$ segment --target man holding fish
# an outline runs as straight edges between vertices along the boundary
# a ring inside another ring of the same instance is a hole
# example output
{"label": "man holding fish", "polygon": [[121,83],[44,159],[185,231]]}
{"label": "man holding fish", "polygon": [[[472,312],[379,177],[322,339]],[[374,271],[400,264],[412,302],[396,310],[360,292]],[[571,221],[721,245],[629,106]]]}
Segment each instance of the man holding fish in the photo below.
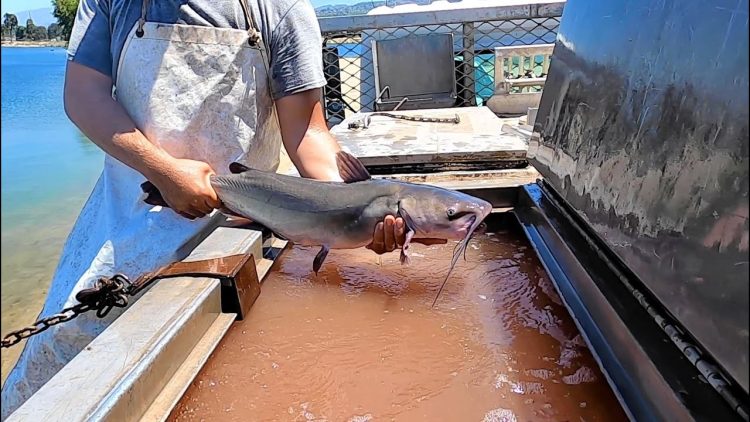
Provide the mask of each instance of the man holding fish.
{"label": "man holding fish", "polygon": [[[318,272],[330,248],[367,247],[380,254],[401,248],[402,263],[408,260],[407,245],[422,236],[424,244],[445,239],[465,239],[458,251],[464,250],[468,239],[490,210],[490,204],[450,191],[371,179],[359,161],[342,151],[327,129],[320,102],[320,89],[324,84],[320,32],[314,10],[306,0],[194,0],[81,0],[70,43],[64,95],[66,112],[83,133],[106,152],[104,169],[67,240],[41,316],[47,316],[75,303],[75,292],[90,287],[98,277],[122,272],[132,278],[182,258],[176,251],[218,216],[216,209],[260,222],[293,242],[321,246],[313,268]],[[26,400],[118,316],[114,310],[103,320],[89,313],[31,338],[2,389],[3,419]],[[303,178],[275,175],[282,145]]]}

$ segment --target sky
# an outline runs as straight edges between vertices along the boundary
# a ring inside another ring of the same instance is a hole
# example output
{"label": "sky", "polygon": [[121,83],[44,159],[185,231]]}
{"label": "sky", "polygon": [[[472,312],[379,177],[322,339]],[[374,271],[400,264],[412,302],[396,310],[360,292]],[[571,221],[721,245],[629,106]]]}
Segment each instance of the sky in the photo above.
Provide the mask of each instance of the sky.
{"label": "sky", "polygon": [[3,14],[7,12],[13,13],[21,11],[52,7],[52,0],[2,0],[1,5],[1,10]]}
{"label": "sky", "polygon": [[[10,12],[12,13],[20,11],[37,9],[40,8],[51,7],[51,0],[2,0],[1,5],[2,13]],[[310,0],[314,7],[332,4],[338,5],[343,4],[354,4],[364,0]]]}
{"label": "sky", "polygon": [[315,7],[319,7],[325,5],[333,5],[350,4],[354,4],[365,1],[367,0],[310,0],[313,6]]}

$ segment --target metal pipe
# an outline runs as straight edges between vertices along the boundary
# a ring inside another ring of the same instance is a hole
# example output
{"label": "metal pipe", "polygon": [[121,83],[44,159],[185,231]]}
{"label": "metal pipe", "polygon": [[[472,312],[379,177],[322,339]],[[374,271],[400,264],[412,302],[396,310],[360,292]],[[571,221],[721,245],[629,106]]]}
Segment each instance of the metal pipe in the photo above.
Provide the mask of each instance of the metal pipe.
{"label": "metal pipe", "polygon": [[459,92],[459,96],[465,103],[465,105],[472,106],[476,106],[476,89],[474,59],[474,48],[475,44],[474,31],[474,22],[465,22],[463,25],[463,51],[462,55],[463,59],[462,67],[465,84]]}

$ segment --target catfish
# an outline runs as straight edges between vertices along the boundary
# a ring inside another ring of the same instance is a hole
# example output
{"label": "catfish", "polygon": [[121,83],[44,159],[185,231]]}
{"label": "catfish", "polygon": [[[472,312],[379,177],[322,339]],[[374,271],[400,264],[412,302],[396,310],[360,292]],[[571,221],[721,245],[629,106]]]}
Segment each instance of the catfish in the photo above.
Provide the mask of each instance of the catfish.
{"label": "catfish", "polygon": [[[409,248],[414,239],[459,240],[453,254],[449,271],[435,299],[434,305],[459,258],[465,251],[472,236],[492,210],[491,204],[484,200],[456,191],[429,185],[382,179],[373,179],[361,161],[347,152],[339,151],[335,157],[342,182],[327,182],[257,170],[236,162],[229,165],[230,175],[211,175],[210,181],[223,205],[221,212],[251,220],[266,227],[281,237],[299,245],[321,247],[313,261],[313,271],[317,274],[331,249],[354,249],[370,245],[375,226],[389,215],[401,217],[405,224],[405,240],[401,246],[400,263],[410,263]],[[147,204],[168,207],[157,188],[149,181],[141,185]]]}

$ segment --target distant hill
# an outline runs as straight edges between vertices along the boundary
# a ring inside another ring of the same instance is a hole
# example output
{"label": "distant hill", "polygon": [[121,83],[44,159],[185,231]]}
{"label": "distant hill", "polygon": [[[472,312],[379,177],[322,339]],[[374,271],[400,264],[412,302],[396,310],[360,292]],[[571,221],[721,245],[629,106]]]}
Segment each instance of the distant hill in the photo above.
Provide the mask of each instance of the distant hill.
{"label": "distant hill", "polygon": [[54,8],[50,7],[48,8],[43,8],[30,10],[26,10],[14,13],[18,20],[20,26],[25,26],[26,22],[30,15],[35,25],[39,26],[43,26],[47,27],[52,23],[58,22],[57,21],[53,14]]}
{"label": "distant hill", "polygon": [[[386,1],[368,1],[366,2],[362,2],[351,5],[326,5],[315,8],[316,15],[319,17],[340,16],[363,15],[367,14],[372,9],[386,5]],[[422,5],[431,4],[432,0],[388,0],[388,6],[392,6],[404,4],[415,4]]]}

